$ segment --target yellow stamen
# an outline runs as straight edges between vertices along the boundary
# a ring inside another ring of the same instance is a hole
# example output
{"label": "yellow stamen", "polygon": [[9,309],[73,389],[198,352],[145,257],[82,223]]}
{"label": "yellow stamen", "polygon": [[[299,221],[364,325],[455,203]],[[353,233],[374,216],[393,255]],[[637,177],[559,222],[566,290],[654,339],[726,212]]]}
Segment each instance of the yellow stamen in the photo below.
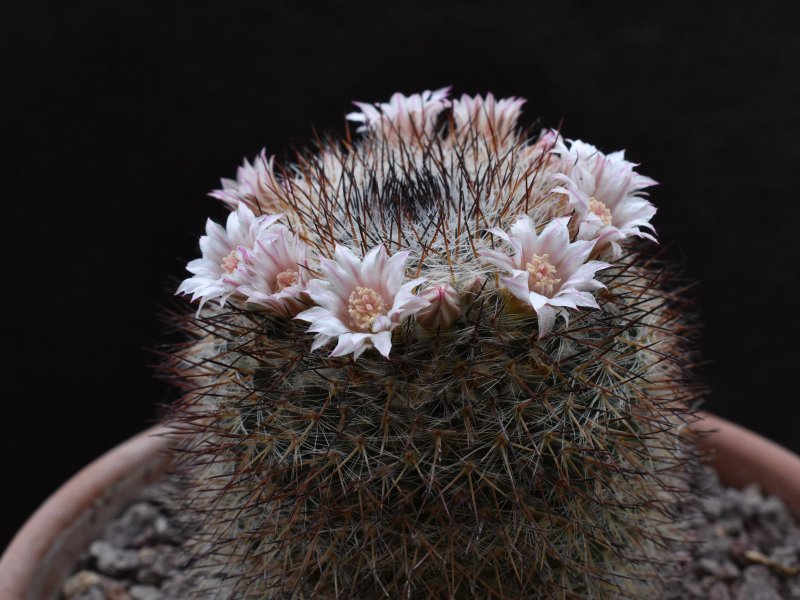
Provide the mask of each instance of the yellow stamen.
{"label": "yellow stamen", "polygon": [[589,211],[599,217],[604,225],[612,225],[612,214],[606,204],[598,200],[592,196],[589,201]]}
{"label": "yellow stamen", "polygon": [[281,272],[277,275],[275,285],[276,291],[281,291],[286,288],[297,284],[299,280],[299,271],[292,269],[288,269]]}
{"label": "yellow stamen", "polygon": [[549,254],[540,255],[534,254],[526,266],[527,271],[529,274],[529,289],[547,297],[551,297],[555,288],[560,284],[561,280],[556,277],[557,271],[554,265],[549,262]]}
{"label": "yellow stamen", "polygon": [[231,274],[236,270],[239,260],[235,249],[234,248],[222,261],[221,266],[226,273]]}
{"label": "yellow stamen", "polygon": [[348,300],[348,313],[350,316],[350,324],[355,329],[364,332],[369,332],[377,316],[384,314],[384,300],[374,289],[358,286],[351,293]]}

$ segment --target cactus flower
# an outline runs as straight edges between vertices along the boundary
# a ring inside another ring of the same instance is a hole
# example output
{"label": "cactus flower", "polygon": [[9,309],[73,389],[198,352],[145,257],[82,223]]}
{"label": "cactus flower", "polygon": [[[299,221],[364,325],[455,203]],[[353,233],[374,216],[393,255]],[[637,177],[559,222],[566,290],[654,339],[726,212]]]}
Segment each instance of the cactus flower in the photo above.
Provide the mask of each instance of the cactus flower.
{"label": "cactus flower", "polygon": [[237,170],[236,180],[221,178],[222,189],[212,191],[209,195],[223,202],[233,210],[242,202],[257,214],[278,212],[280,205],[280,185],[274,174],[274,156],[267,159],[266,150],[262,150],[255,158],[252,164],[246,159]]}
{"label": "cactus flower", "polygon": [[639,174],[633,168],[638,165],[624,159],[624,150],[606,155],[590,144],[577,140],[571,141],[569,147],[559,139],[553,151],[561,156],[560,172],[553,177],[564,184],[552,190],[566,195],[577,216],[578,239],[597,239],[596,249],[600,250],[610,245],[612,258],[617,259],[622,254],[618,241],[631,236],[643,237],[655,242],[654,229],[650,222],[657,209],[646,199],[641,196],[641,190],[657,184],[653,179]]}
{"label": "cactus flower", "polygon": [[621,257],[621,248],[618,242],[630,236],[643,237],[655,242],[654,228],[650,221],[656,212],[656,208],[646,199],[636,194],[637,190],[634,186],[633,172],[623,163],[606,163],[605,168],[597,175],[581,167],[576,167],[571,177],[556,174],[555,179],[562,181],[565,185],[554,188],[554,191],[566,194],[576,214],[578,227],[577,239],[588,240],[595,240],[598,250],[610,245],[613,259]]}
{"label": "cactus flower", "polygon": [[263,215],[258,217],[242,202],[229,216],[224,227],[208,219],[206,225],[206,235],[201,237],[199,243],[203,257],[188,262],[187,269],[193,276],[183,281],[177,290],[176,294],[192,294],[191,302],[200,299],[198,314],[207,300],[217,299],[222,307],[229,297],[236,292],[236,284],[230,280],[230,276],[238,269],[240,260],[239,247],[253,248],[257,241],[266,239],[269,229],[282,215]]}
{"label": "cactus flower", "polygon": [[507,139],[514,131],[525,99],[513,97],[496,100],[490,92],[485,98],[479,95],[472,97],[463,94],[460,99],[453,101],[452,109],[457,132],[461,132],[473,129],[490,138],[494,138],[501,142]]}
{"label": "cactus flower", "polygon": [[409,139],[423,135],[429,135],[432,131],[439,115],[449,104],[447,97],[451,88],[447,87],[432,91],[428,90],[408,96],[398,93],[393,94],[388,103],[373,103],[353,102],[361,111],[349,113],[346,117],[348,120],[362,124],[357,131],[369,131],[392,140],[400,138]]}
{"label": "cactus flower", "polygon": [[246,297],[247,302],[263,306],[279,314],[293,316],[305,307],[301,300],[308,278],[307,245],[285,227],[278,225],[270,231],[271,235],[266,239],[257,240],[254,249],[239,245],[236,255],[239,267],[224,280],[234,286],[236,291]]}
{"label": "cactus flower", "polygon": [[498,250],[483,249],[480,253],[491,263],[511,275],[500,279],[512,295],[530,306],[537,313],[540,339],[552,330],[558,315],[568,320],[568,310],[580,307],[599,308],[591,291],[606,287],[594,278],[597,271],[609,267],[609,263],[587,260],[595,245],[593,239],[570,242],[567,217],[551,220],[538,236],[532,218],[522,214],[510,228],[510,235],[500,229],[491,229],[490,233],[509,243],[515,252],[512,256]]}
{"label": "cactus flower", "polygon": [[422,278],[405,281],[405,262],[409,255],[408,251],[399,252],[389,257],[382,244],[373,248],[361,260],[345,246],[336,245],[333,259],[320,258],[321,278],[309,281],[306,291],[312,300],[320,305],[301,312],[294,318],[310,322],[309,331],[317,333],[311,350],[317,349],[335,339],[339,342],[330,356],[341,356],[353,353],[355,360],[368,348],[375,347],[384,357],[388,357],[391,347],[391,333],[403,320],[429,305],[428,301],[414,294],[412,290],[426,280]]}

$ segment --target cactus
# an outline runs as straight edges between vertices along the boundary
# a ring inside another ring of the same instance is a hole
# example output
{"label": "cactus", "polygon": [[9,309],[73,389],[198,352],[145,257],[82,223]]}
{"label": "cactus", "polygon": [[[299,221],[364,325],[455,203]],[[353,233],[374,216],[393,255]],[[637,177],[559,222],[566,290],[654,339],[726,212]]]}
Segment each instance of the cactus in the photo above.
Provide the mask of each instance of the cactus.
{"label": "cactus", "polygon": [[699,392],[692,376],[692,325],[679,281],[654,247],[653,206],[642,191],[656,182],[637,173],[621,152],[606,155],[587,143],[565,141],[552,129],[535,136],[517,125],[523,100],[476,96],[450,100],[446,89],[357,106],[348,119],[361,124],[356,135],[322,141],[282,168],[263,153],[213,194],[232,209],[225,227],[210,221],[201,243],[204,257],[189,264],[192,275],[178,291],[201,301],[197,313],[176,316],[189,341],[174,347],[166,370],[186,391],[171,413],[174,425],[184,433],[178,450],[188,506],[198,514],[194,546],[208,592],[225,598],[596,598],[649,596],[662,585],[686,533],[676,518],[692,451],[683,434]]}

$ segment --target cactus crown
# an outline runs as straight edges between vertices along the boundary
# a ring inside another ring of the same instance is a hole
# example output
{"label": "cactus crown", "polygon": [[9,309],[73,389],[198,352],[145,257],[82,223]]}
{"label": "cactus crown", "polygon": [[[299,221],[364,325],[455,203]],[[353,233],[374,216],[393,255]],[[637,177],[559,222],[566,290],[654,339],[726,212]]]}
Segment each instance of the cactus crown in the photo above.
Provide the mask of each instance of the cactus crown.
{"label": "cactus crown", "polygon": [[409,96],[397,94],[387,104],[361,104],[349,118],[362,124],[358,138],[324,142],[279,171],[264,152],[213,195],[233,209],[225,228],[210,221],[200,245],[204,256],[188,265],[193,274],[178,291],[201,300],[198,314],[180,319],[191,340],[174,349],[169,368],[187,391],[173,411],[174,422],[187,433],[180,447],[190,506],[198,512],[197,554],[216,591],[226,597],[283,598],[570,598],[636,596],[658,585],[670,549],[682,537],[674,522],[687,450],[680,434],[696,397],[686,339],[690,329],[680,292],[667,267],[641,240],[653,238],[653,208],[641,189],[656,183],[638,174],[620,152],[607,155],[580,141],[565,142],[552,130],[535,137],[516,126],[523,100],[475,96],[448,101],[446,89]]}

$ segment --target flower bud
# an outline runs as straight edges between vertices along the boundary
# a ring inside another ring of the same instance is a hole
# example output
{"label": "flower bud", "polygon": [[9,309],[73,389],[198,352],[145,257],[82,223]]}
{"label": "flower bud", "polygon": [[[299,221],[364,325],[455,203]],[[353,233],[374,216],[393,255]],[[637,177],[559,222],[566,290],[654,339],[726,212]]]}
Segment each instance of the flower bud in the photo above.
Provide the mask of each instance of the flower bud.
{"label": "flower bud", "polygon": [[430,302],[429,306],[421,310],[416,316],[416,322],[428,329],[448,329],[462,313],[461,302],[458,292],[450,284],[437,284],[421,293],[421,297]]}

